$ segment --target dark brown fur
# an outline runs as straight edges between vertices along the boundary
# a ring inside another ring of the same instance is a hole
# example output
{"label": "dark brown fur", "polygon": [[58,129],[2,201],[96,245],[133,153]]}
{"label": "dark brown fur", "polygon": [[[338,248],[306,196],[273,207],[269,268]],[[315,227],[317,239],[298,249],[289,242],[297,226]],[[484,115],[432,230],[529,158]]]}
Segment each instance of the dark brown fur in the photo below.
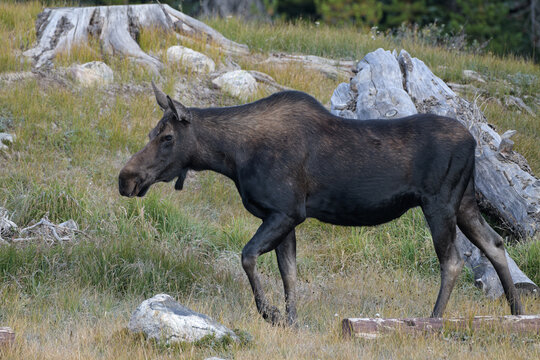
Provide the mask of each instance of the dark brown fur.
{"label": "dark brown fur", "polygon": [[174,188],[181,189],[187,170],[214,170],[227,176],[234,181],[247,210],[264,221],[242,252],[242,263],[250,282],[258,309],[264,318],[276,324],[283,321],[277,309],[268,304],[255,269],[257,256],[275,249],[284,285],[288,324],[296,320],[295,288],[296,274],[296,249],[295,226],[310,217],[338,225],[375,225],[395,219],[412,207],[420,206],[426,217],[441,266],[441,287],[432,315],[441,317],[463,262],[455,247],[456,224],[491,260],[500,277],[513,314],[522,314],[521,305],[508,270],[502,240],[485,222],[479,212],[475,200],[473,176],[475,142],[468,130],[455,120],[434,115],[420,114],[401,119],[357,121],[334,116],[313,98],[301,92],[282,92],[253,103],[235,107],[202,109],[187,108],[155,89],[156,99],[166,113],[151,134],[148,145],[130,159],[119,175],[120,194],[128,196],[143,196],[153,182],[178,179]]}

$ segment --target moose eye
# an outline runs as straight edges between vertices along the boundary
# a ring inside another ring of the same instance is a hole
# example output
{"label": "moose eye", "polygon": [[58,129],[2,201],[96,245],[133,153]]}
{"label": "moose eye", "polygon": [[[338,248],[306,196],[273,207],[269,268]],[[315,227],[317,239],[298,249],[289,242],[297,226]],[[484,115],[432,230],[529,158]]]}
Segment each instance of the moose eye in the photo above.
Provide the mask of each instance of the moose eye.
{"label": "moose eye", "polygon": [[163,142],[168,142],[172,141],[173,137],[172,135],[167,135],[165,136],[164,136],[160,139],[162,143]]}

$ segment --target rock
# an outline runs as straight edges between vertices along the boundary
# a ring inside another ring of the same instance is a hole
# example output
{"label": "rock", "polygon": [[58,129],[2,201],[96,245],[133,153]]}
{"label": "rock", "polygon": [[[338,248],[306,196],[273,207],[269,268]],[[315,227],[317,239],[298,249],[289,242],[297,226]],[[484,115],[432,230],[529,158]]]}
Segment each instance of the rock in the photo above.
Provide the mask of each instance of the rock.
{"label": "rock", "polygon": [[485,79],[478,73],[476,71],[470,70],[462,70],[464,71],[462,73],[465,79],[476,81],[480,83],[486,83]]}
{"label": "rock", "polygon": [[258,89],[257,82],[255,78],[247,71],[243,70],[238,70],[234,71],[228,72],[218,77],[212,81],[215,85],[231,95],[239,98],[244,101],[248,100],[248,99],[254,95]]}
{"label": "rock", "polygon": [[0,150],[7,150],[9,146],[10,145],[14,142],[15,138],[15,134],[3,133],[4,132],[0,133]]}
{"label": "rock", "polygon": [[80,65],[76,64],[70,67],[69,71],[74,79],[79,83],[84,86],[91,86],[95,85],[112,83],[114,80],[114,75],[112,69],[106,64],[100,61],[95,61],[87,63]]}
{"label": "rock", "polygon": [[167,59],[169,63],[179,63],[184,66],[188,69],[194,72],[199,74],[208,73],[215,71],[215,64],[213,60],[207,56],[201,53],[185,47],[177,45],[178,46],[173,46],[167,49]]}
{"label": "rock", "polygon": [[178,342],[194,342],[199,340],[206,336],[215,336],[216,340],[225,337],[229,337],[235,341],[239,341],[239,339],[233,331],[218,323],[207,316],[193,311],[181,305],[170,296],[166,294],[159,294],[151,298],[146,300],[141,303],[133,313],[129,322],[128,328],[131,332],[138,333],[142,333],[148,338],[154,339],[159,342],[163,342],[167,344]]}

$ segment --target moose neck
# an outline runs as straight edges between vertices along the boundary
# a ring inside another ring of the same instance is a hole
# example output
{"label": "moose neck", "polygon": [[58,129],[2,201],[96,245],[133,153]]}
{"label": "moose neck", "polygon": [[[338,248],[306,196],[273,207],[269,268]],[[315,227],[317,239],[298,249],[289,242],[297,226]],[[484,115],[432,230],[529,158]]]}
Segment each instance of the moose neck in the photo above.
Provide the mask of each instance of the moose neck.
{"label": "moose neck", "polygon": [[211,170],[222,174],[236,181],[237,159],[237,155],[242,147],[242,140],[245,140],[245,131],[242,131],[244,118],[238,110],[239,107],[232,107],[228,108],[190,109],[194,113],[193,128],[197,143],[196,155],[192,159],[190,167],[195,170]]}

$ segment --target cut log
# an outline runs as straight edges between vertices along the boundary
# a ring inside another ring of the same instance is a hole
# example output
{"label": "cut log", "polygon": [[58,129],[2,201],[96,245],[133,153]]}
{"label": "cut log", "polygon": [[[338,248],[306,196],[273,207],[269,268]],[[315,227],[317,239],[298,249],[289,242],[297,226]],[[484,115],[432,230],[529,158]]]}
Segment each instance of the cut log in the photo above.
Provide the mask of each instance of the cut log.
{"label": "cut log", "polygon": [[250,52],[247,46],[233,42],[209,26],[174,9],[167,5],[156,4],[107,6],[91,7],[47,8],[39,14],[36,23],[37,45],[27,51],[23,55],[33,58],[35,67],[39,68],[51,65],[51,61],[58,52],[69,51],[74,44],[85,45],[90,37],[99,39],[102,51],[108,55],[119,55],[128,57],[157,71],[161,69],[163,65],[160,60],[145,53],[138,45],[137,38],[142,28],[157,28],[167,31],[177,31],[183,36],[200,39],[219,46],[226,52],[231,52],[239,54],[246,54]]}
{"label": "cut log", "polygon": [[342,320],[342,335],[347,338],[354,337],[373,339],[395,331],[412,334],[420,334],[428,332],[451,331],[490,330],[499,329],[503,329],[507,332],[517,333],[540,334],[540,315],[523,315],[521,316],[478,316],[471,318],[453,318],[449,319],[439,318],[413,318],[393,319],[371,318],[347,318]]}
{"label": "cut log", "polygon": [[15,333],[11,328],[7,327],[0,327],[0,346],[9,345],[13,343],[15,339]]}
{"label": "cut log", "polygon": [[[413,58],[403,49],[400,54],[379,49],[368,54],[357,64],[355,77],[348,83],[339,84],[331,99],[331,110],[335,115],[362,120],[376,118],[380,119],[401,117],[419,113],[433,113],[458,119],[468,128],[477,141],[475,176],[476,191],[481,209],[498,221],[501,227],[518,239],[531,237],[540,232],[540,180],[533,175],[525,159],[519,154],[512,150],[511,131],[501,136],[490,127],[477,105],[459,97],[419,59]],[[484,263],[482,257],[474,258],[465,255],[473,245],[463,236],[463,240],[470,244],[462,246],[462,255],[474,272],[476,279],[483,279],[480,269],[489,272],[494,271],[490,263],[478,268],[479,264],[478,260]],[[511,266],[512,277],[523,292],[539,289],[534,283],[523,285],[522,280],[528,278],[515,266]],[[491,288],[498,283],[493,281],[483,283],[479,281],[485,292],[491,296],[501,293],[498,288]]]}

